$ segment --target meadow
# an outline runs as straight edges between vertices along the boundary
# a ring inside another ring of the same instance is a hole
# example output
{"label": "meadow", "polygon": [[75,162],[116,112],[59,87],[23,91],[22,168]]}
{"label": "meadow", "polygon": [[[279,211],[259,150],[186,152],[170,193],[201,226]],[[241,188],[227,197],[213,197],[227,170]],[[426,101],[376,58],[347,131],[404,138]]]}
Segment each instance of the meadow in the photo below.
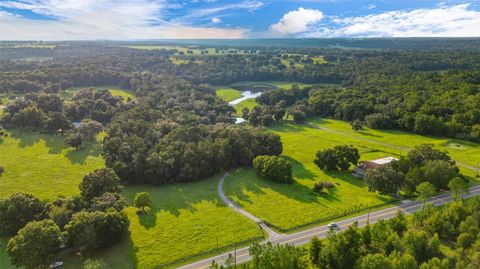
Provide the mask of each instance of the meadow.
{"label": "meadow", "polygon": [[[100,258],[111,268],[132,268],[133,264],[140,268],[153,268],[159,264],[169,263],[192,255],[216,249],[218,244],[219,248],[237,242],[258,239],[263,236],[256,224],[225,206],[218,196],[216,188],[219,176],[199,182],[161,186],[125,186],[124,195],[131,204],[136,192],[145,191],[150,193],[153,201],[152,209],[149,214],[137,215],[135,207],[128,207],[126,211],[130,221],[130,236],[123,242],[98,252],[94,257]],[[25,131],[9,130],[8,135],[0,144],[0,163],[6,170],[0,177],[0,198],[4,198],[15,192],[24,192],[31,193],[45,200],[52,200],[59,196],[71,196],[79,193],[78,185],[84,175],[98,168],[105,167],[101,154],[100,135],[97,142],[89,144],[79,150],[74,149],[65,144],[62,136]],[[61,253],[61,259],[65,261],[65,268],[78,269],[82,268],[83,260],[74,253]],[[4,251],[7,238],[0,240],[0,268],[12,268]]]}
{"label": "meadow", "polygon": [[[399,131],[384,131],[365,129],[359,132],[354,132],[348,123],[340,121],[327,119],[315,119],[308,124],[302,125],[296,125],[289,121],[269,128],[281,136],[284,150],[282,157],[292,163],[295,182],[291,184],[281,184],[272,182],[259,178],[253,170],[249,168],[238,169],[231,172],[224,185],[224,190],[229,197],[249,212],[275,226],[285,229],[290,229],[323,219],[328,219],[341,215],[346,211],[350,211],[372,206],[377,206],[389,202],[391,198],[368,192],[363,180],[354,177],[347,172],[323,172],[313,162],[316,152],[322,149],[344,144],[356,146],[361,154],[361,160],[369,160],[389,156],[399,157],[406,154],[408,150],[416,145],[426,143],[433,143],[437,148],[448,151],[455,160],[473,166],[480,161],[480,145],[466,141],[451,139],[432,138]],[[335,187],[321,195],[314,193],[312,189],[314,182],[329,181],[334,183]],[[472,185],[480,182],[475,177],[475,172],[464,167],[460,167],[461,171],[471,179]],[[327,127],[330,131],[319,129],[318,126]],[[394,148],[390,145],[399,146]]]}
{"label": "meadow", "polygon": [[159,186],[130,186],[125,189],[124,195],[131,203],[136,192],[147,192],[152,196],[153,206],[150,212],[144,215],[137,215],[137,208],[131,207],[126,209],[130,222],[131,241],[134,248],[134,260],[138,261],[138,268],[153,268],[161,264],[167,263],[193,255],[243,241],[258,239],[263,236],[257,224],[232,210],[223,203],[217,194],[217,186],[220,175],[197,182]]}
{"label": "meadow", "polygon": [[42,199],[50,200],[54,199],[60,195],[67,196],[75,195],[79,193],[78,186],[84,175],[98,168],[104,167],[104,161],[101,155],[100,135],[98,141],[86,144],[81,149],[77,150],[67,145],[64,141],[64,137],[59,135],[45,134],[40,133],[14,129],[7,132],[8,136],[0,140],[0,165],[4,167],[5,171],[0,176],[0,198],[4,198],[16,192],[22,192],[31,193]]}

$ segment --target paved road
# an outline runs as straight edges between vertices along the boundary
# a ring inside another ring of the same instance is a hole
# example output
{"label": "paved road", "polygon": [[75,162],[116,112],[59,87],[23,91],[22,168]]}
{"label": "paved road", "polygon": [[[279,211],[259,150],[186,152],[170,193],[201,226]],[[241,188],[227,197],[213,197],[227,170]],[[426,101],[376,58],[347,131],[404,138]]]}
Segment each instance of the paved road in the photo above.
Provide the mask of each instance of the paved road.
{"label": "paved road", "polygon": [[[411,148],[400,146],[390,144],[367,138],[361,137],[344,132],[335,130],[311,123],[306,123],[311,127],[329,132],[345,136],[359,140],[368,142],[383,146],[394,149],[402,151],[405,150],[411,150]],[[474,167],[474,166],[463,163],[456,161],[457,165],[468,169],[477,172],[478,168]]]}
{"label": "paved road", "polygon": [[[406,214],[410,214],[420,210],[422,206],[422,202],[411,202],[359,216],[336,222],[339,226],[339,230],[343,230],[357,221],[360,227],[365,226],[368,220],[372,224],[378,222],[379,220],[392,218],[396,215],[398,210],[402,210]],[[267,240],[275,244],[283,244],[302,245],[308,243],[310,239],[316,236],[320,238],[324,238],[329,230],[326,225],[295,233]],[[236,259],[237,263],[245,262],[251,259],[248,252],[248,247],[239,248],[235,253],[233,251],[209,258],[187,265],[180,267],[182,269],[203,269],[208,268],[213,260],[220,264],[227,258],[229,254],[236,255]],[[430,200],[427,201],[435,206],[439,206],[448,203],[452,201],[450,193],[448,192],[428,199]],[[467,198],[480,195],[480,186],[476,186],[469,189],[471,192],[463,197]]]}
{"label": "paved road", "polygon": [[234,210],[252,220],[259,225],[260,229],[261,229],[267,233],[269,239],[277,238],[282,236],[284,235],[278,233],[273,230],[268,226],[260,219],[256,217],[250,213],[246,211],[232,201],[224,194],[223,189],[223,184],[225,179],[228,175],[228,173],[225,173],[220,180],[217,187],[217,191],[222,200],[224,201],[226,205],[230,207]]}

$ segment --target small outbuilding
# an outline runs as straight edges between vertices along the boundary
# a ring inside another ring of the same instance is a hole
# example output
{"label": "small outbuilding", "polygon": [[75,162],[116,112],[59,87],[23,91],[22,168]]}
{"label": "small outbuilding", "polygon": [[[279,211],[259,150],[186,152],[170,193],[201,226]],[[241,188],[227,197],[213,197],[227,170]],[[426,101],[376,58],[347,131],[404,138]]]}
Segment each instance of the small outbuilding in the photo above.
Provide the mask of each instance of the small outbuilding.
{"label": "small outbuilding", "polygon": [[383,166],[392,162],[393,161],[397,161],[398,159],[394,157],[385,157],[379,159],[367,161],[363,161],[357,166],[354,169],[353,175],[357,177],[364,178],[366,174],[367,171],[371,169],[375,169],[378,167]]}

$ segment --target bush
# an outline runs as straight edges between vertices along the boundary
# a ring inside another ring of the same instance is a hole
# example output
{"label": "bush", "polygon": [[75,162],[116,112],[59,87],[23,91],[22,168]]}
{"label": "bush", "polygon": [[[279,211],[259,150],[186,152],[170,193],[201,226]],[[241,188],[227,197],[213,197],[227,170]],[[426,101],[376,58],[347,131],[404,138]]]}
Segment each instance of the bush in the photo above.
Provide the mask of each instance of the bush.
{"label": "bush", "polygon": [[2,175],[5,170],[3,166],[0,165],[0,175]]}
{"label": "bush", "polygon": [[257,174],[264,178],[277,182],[284,183],[293,183],[292,174],[292,169],[291,164],[287,161],[283,159],[276,156],[261,155],[256,157],[253,161],[253,166]]}
{"label": "bush", "polygon": [[313,191],[317,193],[320,193],[325,189],[333,188],[334,186],[331,182],[327,181],[321,181],[323,182],[318,182],[314,184]]}

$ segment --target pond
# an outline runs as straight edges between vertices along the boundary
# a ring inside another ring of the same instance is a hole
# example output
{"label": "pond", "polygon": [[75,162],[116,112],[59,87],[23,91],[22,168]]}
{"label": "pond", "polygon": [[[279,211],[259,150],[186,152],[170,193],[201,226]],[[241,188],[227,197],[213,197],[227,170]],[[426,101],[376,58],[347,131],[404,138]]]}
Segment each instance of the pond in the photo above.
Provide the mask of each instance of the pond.
{"label": "pond", "polygon": [[[230,102],[229,103],[230,106],[233,106],[243,101],[251,98],[255,98],[261,95],[262,93],[263,92],[258,92],[254,93],[250,91],[244,91],[241,93],[242,97],[236,99]],[[238,117],[237,116],[235,124],[239,124],[245,122],[244,118]]]}
{"label": "pond", "polygon": [[241,93],[242,97],[236,99],[230,102],[229,101],[229,105],[235,105],[243,101],[251,98],[255,98],[261,95],[263,93],[261,92],[252,93],[251,91],[245,91]]}

